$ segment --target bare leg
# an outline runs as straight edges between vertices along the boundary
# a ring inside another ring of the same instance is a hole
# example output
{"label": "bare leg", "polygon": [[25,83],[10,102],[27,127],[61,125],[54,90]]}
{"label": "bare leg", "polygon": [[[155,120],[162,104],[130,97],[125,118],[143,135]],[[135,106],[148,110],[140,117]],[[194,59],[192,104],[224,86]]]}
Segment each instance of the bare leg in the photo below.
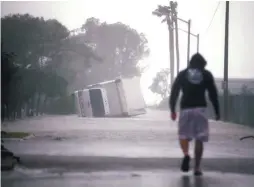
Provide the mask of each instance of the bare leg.
{"label": "bare leg", "polygon": [[180,142],[181,147],[184,154],[184,158],[183,158],[181,166],[181,170],[184,172],[188,172],[189,170],[189,164],[190,160],[189,151],[189,140],[185,139],[181,139]]}
{"label": "bare leg", "polygon": [[188,156],[189,154],[189,141],[186,139],[180,139],[180,142],[181,148],[183,152],[184,156]]}
{"label": "bare leg", "polygon": [[200,166],[203,153],[203,142],[198,140],[196,140],[195,145],[195,171],[200,171]]}

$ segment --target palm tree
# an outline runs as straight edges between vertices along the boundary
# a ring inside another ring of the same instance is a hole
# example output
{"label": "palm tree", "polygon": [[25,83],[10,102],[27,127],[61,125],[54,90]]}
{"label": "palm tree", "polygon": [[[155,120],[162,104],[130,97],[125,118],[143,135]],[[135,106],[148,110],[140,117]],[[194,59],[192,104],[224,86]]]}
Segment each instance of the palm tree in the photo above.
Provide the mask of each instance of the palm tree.
{"label": "palm tree", "polygon": [[[161,22],[163,23],[166,22],[168,26],[169,36],[169,46],[170,60],[170,64],[171,74],[170,72],[171,78],[170,77],[171,82],[171,86],[173,84],[174,74],[174,37],[173,28],[174,30],[173,17],[171,16],[176,16],[172,14],[172,7],[168,6],[166,6],[158,5],[157,9],[156,9],[151,13],[156,16],[161,17],[163,18]],[[173,5],[175,6],[178,4],[176,3],[170,2],[170,5],[173,6]]]}
{"label": "palm tree", "polygon": [[170,5],[172,6],[166,6],[158,5],[157,9],[156,9],[151,13],[154,15],[158,17],[163,17],[162,21],[160,22],[162,23],[167,22],[168,27],[169,31],[170,29],[174,29],[173,26],[173,22],[174,18],[172,16],[176,17],[176,8],[178,4],[176,3],[178,2],[172,2],[171,0]]}
{"label": "palm tree", "polygon": [[170,6],[166,6],[158,5],[157,9],[156,9],[151,13],[154,15],[160,17],[164,17],[161,22],[163,22],[161,23],[167,22],[169,29],[170,27],[170,18],[171,8]]}

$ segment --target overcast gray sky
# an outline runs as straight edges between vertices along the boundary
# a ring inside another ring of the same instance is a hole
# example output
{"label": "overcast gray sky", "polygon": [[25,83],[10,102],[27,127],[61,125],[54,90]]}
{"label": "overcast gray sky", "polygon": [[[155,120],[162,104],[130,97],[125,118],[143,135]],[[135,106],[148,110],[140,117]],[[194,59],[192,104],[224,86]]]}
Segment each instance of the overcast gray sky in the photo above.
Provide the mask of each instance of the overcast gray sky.
{"label": "overcast gray sky", "polygon": [[[83,24],[88,17],[96,17],[104,21],[111,22],[120,21],[131,26],[141,32],[145,33],[148,39],[151,52],[150,58],[146,59],[150,64],[152,68],[143,76],[143,86],[146,87],[150,83],[153,73],[163,67],[167,67],[169,63],[168,44],[168,36],[167,27],[160,23],[159,18],[152,16],[151,12],[156,8],[158,4],[167,4],[168,0],[158,0],[154,1],[150,0],[129,1],[109,0],[86,0],[78,1],[73,0],[69,1],[56,1],[24,2],[2,2],[1,13],[2,16],[12,13],[28,13],[37,16],[42,16],[47,19],[52,18],[56,18],[70,29],[78,28]],[[206,0],[192,1],[183,0],[178,3],[179,17],[186,19],[192,19],[192,33],[200,33],[200,38],[201,42],[200,51],[204,54],[208,61],[208,66],[216,77],[223,77],[224,43],[225,2],[220,2],[218,10],[209,29],[207,30],[218,2]],[[229,41],[230,45],[229,56],[229,76],[232,77],[254,78],[254,35],[254,24],[253,20],[254,16],[254,2],[230,2],[230,36]],[[180,32],[181,54],[180,58],[181,62],[181,68],[186,67],[187,41],[187,34]],[[196,39],[191,37],[191,53],[196,52]],[[187,29],[185,24],[179,24],[181,28]]]}

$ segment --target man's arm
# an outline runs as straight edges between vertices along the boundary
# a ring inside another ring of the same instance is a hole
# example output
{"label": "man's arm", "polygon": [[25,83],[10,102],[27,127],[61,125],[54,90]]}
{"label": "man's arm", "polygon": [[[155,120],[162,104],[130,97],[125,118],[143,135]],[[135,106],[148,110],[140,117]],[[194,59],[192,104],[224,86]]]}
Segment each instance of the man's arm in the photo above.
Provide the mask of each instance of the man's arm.
{"label": "man's arm", "polygon": [[216,116],[218,119],[220,116],[219,104],[218,97],[218,93],[215,83],[214,78],[211,72],[208,71],[207,90],[208,88],[209,98],[213,105]]}
{"label": "man's arm", "polygon": [[178,97],[180,92],[181,84],[181,74],[183,73],[179,73],[176,78],[171,89],[171,92],[169,100],[169,107],[171,111],[171,113],[175,113],[175,108]]}

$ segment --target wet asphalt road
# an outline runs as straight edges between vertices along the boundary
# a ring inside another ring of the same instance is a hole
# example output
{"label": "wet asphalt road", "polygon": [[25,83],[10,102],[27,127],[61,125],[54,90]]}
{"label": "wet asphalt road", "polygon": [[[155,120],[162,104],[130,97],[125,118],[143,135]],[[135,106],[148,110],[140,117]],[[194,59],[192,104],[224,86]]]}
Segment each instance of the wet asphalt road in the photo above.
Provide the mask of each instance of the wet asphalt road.
{"label": "wet asphalt road", "polygon": [[[170,186],[183,186],[185,179],[180,177],[181,175],[178,168],[182,154],[179,148],[177,140],[177,125],[169,120],[167,112],[161,111],[149,111],[146,115],[130,118],[91,119],[79,118],[76,116],[44,116],[23,120],[8,124],[2,126],[3,130],[12,131],[22,131],[34,133],[34,138],[22,141],[6,141],[6,147],[22,157],[24,168],[44,170],[46,168],[56,169],[62,173],[70,173],[81,172],[81,175],[67,175],[64,179],[60,177],[53,177],[52,171],[44,181],[57,186],[63,186],[73,182],[73,186],[99,186],[104,183],[111,187],[114,181],[122,186],[126,185],[144,186],[148,184],[155,187],[156,180],[150,179],[157,175],[161,177],[161,180],[157,180],[161,185],[156,186],[163,186],[170,183]],[[203,164],[207,174],[207,183],[199,186],[229,186],[236,174],[229,173],[238,173],[239,180],[245,181],[243,186],[253,185],[254,165],[254,140],[249,140],[239,141],[240,137],[254,134],[254,130],[250,128],[239,125],[216,122],[211,122],[210,126],[211,136],[210,141],[206,146]],[[7,174],[3,176],[4,180],[4,186],[14,186],[18,185],[33,186],[31,185],[44,186],[40,184],[41,179],[31,180],[37,178],[29,174],[23,174],[23,177],[18,177],[14,174],[10,174],[8,179]],[[119,170],[128,176],[127,172],[141,170],[150,174],[140,174],[138,181],[136,177],[119,178],[112,174],[106,175],[110,172]],[[102,171],[96,180],[86,172],[95,172]],[[227,180],[223,182],[222,174],[215,174],[215,172],[223,172]],[[191,177],[191,183],[184,186],[188,186],[195,185]],[[208,178],[214,175],[214,183]],[[24,176],[28,176],[29,180],[23,180]],[[163,172],[153,171],[160,168]],[[69,181],[64,183],[59,181]],[[103,178],[104,173],[107,177]],[[253,174],[251,177],[247,174]]]}
{"label": "wet asphalt road", "polygon": [[44,187],[48,186],[55,187],[68,187],[72,186],[79,187],[112,187],[117,186],[128,187],[132,186],[143,187],[209,187],[243,187],[253,187],[254,181],[253,175],[243,175],[227,173],[210,172],[206,172],[206,175],[199,177],[194,177],[190,174],[180,174],[174,170],[159,170],[141,171],[137,170],[121,171],[85,172],[69,172],[61,173],[54,171],[31,170],[27,171],[21,169],[17,169],[16,173],[5,173],[5,175],[1,182],[2,186],[11,187]]}
{"label": "wet asphalt road", "polygon": [[[3,129],[9,131],[20,131],[33,133],[35,137],[22,141],[6,141],[5,145],[11,150],[20,155],[37,155],[60,156],[79,156],[124,157],[151,157],[174,158],[180,158],[182,154],[177,141],[177,124],[169,120],[167,112],[161,111],[148,111],[147,115],[131,118],[110,118],[106,119],[100,118],[92,118],[88,119],[75,116],[50,116],[38,117],[9,124],[2,126]],[[254,129],[239,125],[231,124],[227,124],[219,122],[210,122],[210,129],[211,133],[210,142],[206,144],[205,155],[206,158],[254,158],[254,141],[250,139],[241,141],[238,139],[244,136],[254,134]]]}

